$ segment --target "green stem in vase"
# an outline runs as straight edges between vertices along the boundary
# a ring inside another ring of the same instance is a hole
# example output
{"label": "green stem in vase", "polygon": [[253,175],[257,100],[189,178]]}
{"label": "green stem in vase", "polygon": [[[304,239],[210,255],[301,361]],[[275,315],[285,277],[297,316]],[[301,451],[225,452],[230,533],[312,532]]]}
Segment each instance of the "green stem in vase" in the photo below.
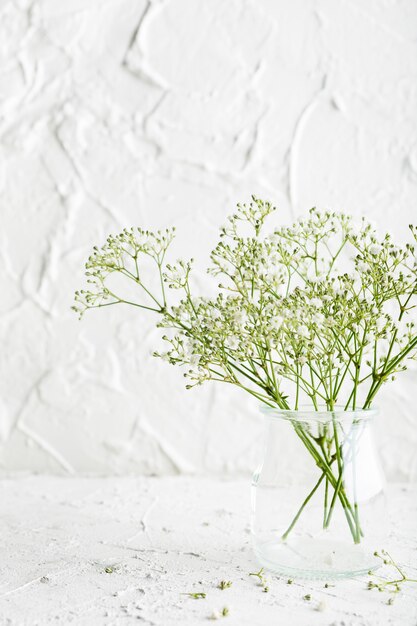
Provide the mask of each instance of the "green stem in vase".
{"label": "green stem in vase", "polygon": [[326,521],[328,513],[328,500],[329,482],[327,477],[326,475],[325,490],[324,503],[323,522],[323,528],[326,528]]}
{"label": "green stem in vase", "polygon": [[322,482],[326,475],[323,473],[311,491],[305,499],[296,514],[291,523],[287,529],[283,534],[281,538],[285,541],[298,520],[302,513],[304,509],[315,493],[320,486]]}
{"label": "green stem in vase", "polygon": [[[337,424],[333,414],[332,418],[333,430],[333,435],[335,447],[335,456],[337,460],[338,470],[339,475],[337,481],[327,517],[325,521],[324,528],[329,528],[335,505],[341,491],[345,494],[345,493],[343,486],[343,474],[344,468],[342,447],[339,443],[339,439],[337,429]],[[353,536],[355,543],[359,543],[362,532],[360,528],[357,503],[355,501],[353,508],[353,513],[351,505],[349,507],[352,513],[354,528]],[[347,502],[347,498],[346,494],[344,497]]]}
{"label": "green stem in vase", "polygon": [[300,424],[293,422],[293,426],[297,434],[315,460],[317,466],[322,470],[322,474],[310,493],[306,497],[289,526],[282,536],[282,540],[286,540],[289,534],[294,527],[304,509],[320,485],[323,479],[327,478],[334,491],[329,516],[333,510],[337,499],[339,499],[345,515],[354,543],[360,543],[361,532],[356,519],[354,509],[350,503],[346,493],[342,485],[342,475],[339,469],[339,476],[337,479],[331,469],[331,465],[337,457],[337,453],[333,459],[329,459],[323,449],[323,458],[320,453],[309,438],[309,436]]}

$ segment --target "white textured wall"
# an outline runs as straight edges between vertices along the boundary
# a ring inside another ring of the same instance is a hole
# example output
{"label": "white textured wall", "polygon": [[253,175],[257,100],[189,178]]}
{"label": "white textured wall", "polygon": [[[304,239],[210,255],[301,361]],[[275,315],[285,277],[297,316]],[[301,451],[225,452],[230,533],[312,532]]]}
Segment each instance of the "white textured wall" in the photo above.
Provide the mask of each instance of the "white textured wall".
{"label": "white textured wall", "polygon": [[[132,224],[154,227],[178,225],[177,255],[202,257],[201,270],[225,215],[252,192],[270,199],[282,209],[277,220],[288,220],[314,205],[366,214],[401,238],[409,221],[417,222],[417,3],[413,0],[251,0],[42,0],[0,1],[0,123],[1,261],[0,265],[1,393],[0,465],[6,470],[118,473],[126,472],[245,471],[254,466],[261,433],[261,419],[254,404],[238,393],[213,386],[185,392],[181,372],[148,356],[158,337],[150,318],[121,306],[89,314],[81,324],[69,310],[73,290],[82,284],[82,265],[92,245],[101,243],[107,234]],[[384,390],[377,438],[390,478],[417,479],[416,371]],[[202,290],[206,279],[202,270],[197,277]]]}

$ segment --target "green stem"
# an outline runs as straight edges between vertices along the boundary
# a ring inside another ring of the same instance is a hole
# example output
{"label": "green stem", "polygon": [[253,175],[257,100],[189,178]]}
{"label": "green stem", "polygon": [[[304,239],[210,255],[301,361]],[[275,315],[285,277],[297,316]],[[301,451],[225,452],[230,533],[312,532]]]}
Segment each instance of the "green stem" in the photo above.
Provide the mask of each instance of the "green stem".
{"label": "green stem", "polygon": [[[347,497],[345,494],[343,486],[343,467],[342,447],[339,443],[339,440],[336,421],[333,414],[332,418],[333,426],[333,435],[335,446],[335,451],[337,462],[339,476],[334,491],[325,525],[325,528],[328,528],[331,520],[337,498],[339,497],[342,490],[343,492],[345,501],[347,502]],[[360,527],[356,501],[353,508],[353,511],[350,504],[350,509],[352,520],[348,519],[348,521],[355,543],[360,543],[360,537],[362,533]]]}
{"label": "green stem", "polygon": [[324,528],[328,528],[331,520],[335,504],[336,499],[338,496],[340,488],[342,484],[342,474],[339,474],[338,480],[330,505],[329,512],[327,518],[325,522]]}
{"label": "green stem", "polygon": [[[355,520],[353,509],[341,484],[337,489],[338,482],[331,469],[331,464],[333,460],[328,459],[323,449],[323,458],[308,437],[301,425],[293,422],[293,427],[303,443],[312,455],[315,460],[318,467],[322,470],[323,476],[328,478],[329,482],[336,492],[336,497],[338,497],[340,501],[348,523],[354,542],[359,543],[360,539],[360,535],[354,524]],[[339,469],[339,479],[341,473]]]}
{"label": "green stem", "polygon": [[282,536],[282,540],[285,541],[298,520],[303,510],[310,500],[319,487],[321,483],[325,477],[324,471],[323,473],[311,491],[305,499],[302,504],[294,518],[289,526]]}
{"label": "green stem", "polygon": [[329,481],[327,477],[326,475],[325,490],[324,504],[323,521],[323,528],[326,528],[326,522],[328,507],[328,501]]}

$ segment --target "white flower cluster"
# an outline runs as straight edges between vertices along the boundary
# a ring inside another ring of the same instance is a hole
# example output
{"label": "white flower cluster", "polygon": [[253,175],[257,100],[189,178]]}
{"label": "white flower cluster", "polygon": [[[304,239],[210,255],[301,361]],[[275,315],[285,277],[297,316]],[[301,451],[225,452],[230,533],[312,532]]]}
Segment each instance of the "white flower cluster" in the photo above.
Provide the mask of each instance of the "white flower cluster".
{"label": "white flower cluster", "polygon": [[[174,234],[172,229],[155,235],[141,229],[125,231],[117,237],[110,237],[102,249],[95,249],[86,266],[90,290],[76,293],[76,311],[127,301],[108,290],[106,282],[108,275],[116,271],[135,281],[148,301],[128,303],[163,314],[159,325],[170,330],[164,338],[169,344],[168,351],[155,353],[171,363],[185,366],[189,387],[210,380],[236,384],[262,401],[284,409],[306,400],[316,407],[323,404],[330,408],[342,401],[347,407],[370,406],[381,385],[405,367],[407,359],[417,357],[417,337],[412,316],[416,307],[417,283],[416,247],[414,243],[401,247],[394,244],[389,235],[380,238],[371,224],[364,220],[357,226],[349,215],[312,209],[308,217],[261,238],[264,221],[275,209],[269,204],[254,197],[249,205],[240,205],[221,232],[221,239],[211,254],[212,266],[208,269],[220,282],[217,298],[194,298],[191,286],[192,262],[179,261],[172,265],[165,263],[165,254]],[[156,263],[161,283],[160,293],[154,295],[143,283],[140,271],[140,255],[147,255]],[[179,303],[167,307],[165,286],[179,291]],[[410,227],[413,238],[417,242],[417,227]]]}

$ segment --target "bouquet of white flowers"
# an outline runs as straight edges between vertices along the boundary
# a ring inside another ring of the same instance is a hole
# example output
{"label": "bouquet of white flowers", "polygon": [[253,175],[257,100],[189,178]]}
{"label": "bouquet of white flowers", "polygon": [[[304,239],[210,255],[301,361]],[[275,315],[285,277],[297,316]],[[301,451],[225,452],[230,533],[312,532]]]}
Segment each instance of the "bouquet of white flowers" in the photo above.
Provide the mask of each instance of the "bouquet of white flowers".
{"label": "bouquet of white flowers", "polygon": [[[76,293],[74,310],[81,315],[88,309],[126,303],[159,314],[158,326],[168,329],[163,337],[167,344],[167,351],[154,353],[172,364],[185,367],[189,388],[209,380],[236,385],[266,405],[284,410],[296,410],[307,403],[314,410],[332,411],[339,405],[346,410],[369,409],[382,385],[408,366],[406,362],[417,357],[417,333],[410,314],[416,307],[417,286],[416,227],[410,226],[412,241],[404,246],[395,246],[389,234],[379,237],[374,228],[364,220],[357,226],[349,215],[312,209],[307,218],[264,235],[265,220],[275,209],[268,203],[254,197],[249,205],[240,205],[221,230],[220,241],[211,254],[212,264],[208,271],[221,280],[216,298],[195,297],[192,288],[192,260],[166,263],[167,252],[174,237],[174,229],[153,233],[135,227],[110,237],[102,248],[95,248],[86,265],[89,288]],[[329,525],[335,501],[341,500],[355,542],[360,542],[361,530],[355,505],[349,501],[342,480],[343,452],[336,429],[314,436],[300,425],[295,425],[295,432],[320,469],[327,488],[323,526]],[[117,273],[137,286],[137,300],[125,298],[111,286],[110,277]],[[159,287],[156,293],[144,282],[141,269],[144,259],[154,262]],[[168,289],[181,292],[173,305],[167,301]],[[333,489],[333,497],[327,499],[328,489]]]}

